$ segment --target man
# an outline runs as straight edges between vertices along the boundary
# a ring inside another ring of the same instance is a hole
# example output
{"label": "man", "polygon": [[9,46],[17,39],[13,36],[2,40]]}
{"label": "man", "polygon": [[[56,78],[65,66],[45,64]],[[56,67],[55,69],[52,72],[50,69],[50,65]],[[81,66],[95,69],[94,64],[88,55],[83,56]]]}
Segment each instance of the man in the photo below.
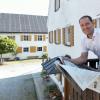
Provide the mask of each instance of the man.
{"label": "man", "polygon": [[[82,42],[82,49],[81,56],[77,58],[73,59],[70,59],[73,63],[78,64],[82,64],[86,62],[88,58],[88,51],[91,51],[97,55],[100,60],[100,29],[94,28],[93,23],[93,21],[91,17],[89,16],[84,16],[80,18],[79,21],[80,26],[82,30],[85,35],[85,36]],[[66,59],[64,56],[63,60]]]}

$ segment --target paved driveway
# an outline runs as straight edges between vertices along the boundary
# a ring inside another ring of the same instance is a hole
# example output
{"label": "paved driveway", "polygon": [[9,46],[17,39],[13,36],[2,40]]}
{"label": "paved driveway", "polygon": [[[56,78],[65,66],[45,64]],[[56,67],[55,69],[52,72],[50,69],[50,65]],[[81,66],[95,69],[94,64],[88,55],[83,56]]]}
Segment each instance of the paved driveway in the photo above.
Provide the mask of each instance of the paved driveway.
{"label": "paved driveway", "polygon": [[0,66],[0,100],[36,100],[35,95],[34,88],[34,84],[32,74],[35,73],[40,72],[42,68],[41,67],[41,61],[24,61],[20,62],[14,62],[6,63],[2,66]]}
{"label": "paved driveway", "polygon": [[37,60],[33,59],[35,60],[29,60],[14,62],[5,62],[3,66],[0,66],[0,79],[5,78],[13,77],[23,75],[30,74],[34,73],[39,72],[42,70],[41,64],[41,60]]}

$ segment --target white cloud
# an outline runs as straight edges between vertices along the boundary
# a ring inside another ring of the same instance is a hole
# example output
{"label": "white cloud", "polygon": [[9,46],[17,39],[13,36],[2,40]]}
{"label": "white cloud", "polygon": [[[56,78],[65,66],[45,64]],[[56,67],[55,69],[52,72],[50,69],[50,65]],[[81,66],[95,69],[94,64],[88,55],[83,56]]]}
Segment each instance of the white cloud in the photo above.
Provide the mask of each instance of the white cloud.
{"label": "white cloud", "polygon": [[24,14],[39,15],[47,15],[48,14],[48,10],[49,0],[0,0],[0,13],[13,13]]}

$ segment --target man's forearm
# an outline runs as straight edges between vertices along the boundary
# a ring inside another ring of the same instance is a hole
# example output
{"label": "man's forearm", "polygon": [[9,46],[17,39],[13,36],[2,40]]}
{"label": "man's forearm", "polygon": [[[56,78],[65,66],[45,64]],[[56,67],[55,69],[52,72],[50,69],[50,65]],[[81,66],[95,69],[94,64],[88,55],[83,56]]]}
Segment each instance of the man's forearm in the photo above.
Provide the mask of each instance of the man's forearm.
{"label": "man's forearm", "polygon": [[72,59],[70,61],[76,64],[82,64],[86,62],[88,60],[86,59],[81,59],[79,56],[78,58]]}

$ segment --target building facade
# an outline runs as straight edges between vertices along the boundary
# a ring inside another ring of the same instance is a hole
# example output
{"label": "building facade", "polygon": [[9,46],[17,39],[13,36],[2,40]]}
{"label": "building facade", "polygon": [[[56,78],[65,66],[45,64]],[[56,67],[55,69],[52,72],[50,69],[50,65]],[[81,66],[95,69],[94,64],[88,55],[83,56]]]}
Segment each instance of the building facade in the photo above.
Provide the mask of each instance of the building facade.
{"label": "building facade", "polygon": [[[47,51],[48,46],[47,48],[48,42],[48,33],[46,25],[47,21],[47,16],[39,16],[29,15],[13,14],[6,14],[2,13],[1,15],[0,13],[0,20],[1,18],[0,25],[0,36],[6,36],[10,38],[15,40],[18,46],[17,51],[17,55],[15,55],[21,59],[31,58],[40,57],[44,54],[47,53],[48,49]],[[15,57],[11,54],[2,55],[5,57],[3,58],[10,58],[8,57],[12,58]]]}
{"label": "building facade", "polygon": [[[48,50],[48,56],[51,58],[58,56],[63,56],[67,54],[71,56],[72,58],[79,57],[81,52],[81,41],[84,35],[81,30],[79,25],[79,21],[80,17],[84,16],[85,15],[89,15],[94,18],[93,19],[94,27],[100,28],[100,5],[99,7],[100,1],[96,0],[87,0],[89,1],[83,0],[50,0],[49,3],[48,22],[47,20],[48,32],[49,37]],[[51,75],[51,77],[55,82],[57,84],[63,95],[64,97],[64,90],[63,92],[64,84],[64,77],[60,75]],[[96,58],[96,54],[95,56],[92,52],[89,52],[89,58]]]}

